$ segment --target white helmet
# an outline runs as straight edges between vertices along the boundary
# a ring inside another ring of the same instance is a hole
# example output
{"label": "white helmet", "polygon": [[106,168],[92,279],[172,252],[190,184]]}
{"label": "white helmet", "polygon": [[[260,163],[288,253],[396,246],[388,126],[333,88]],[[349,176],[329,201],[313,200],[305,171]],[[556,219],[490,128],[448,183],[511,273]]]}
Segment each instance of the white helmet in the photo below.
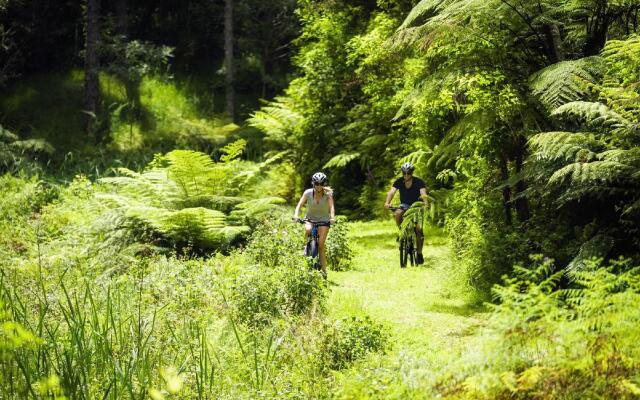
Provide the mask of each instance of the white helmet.
{"label": "white helmet", "polygon": [[312,175],[311,183],[314,184],[318,183],[323,185],[326,184],[327,180],[327,176],[324,173],[320,172],[316,172],[316,173]]}
{"label": "white helmet", "polygon": [[400,170],[404,173],[411,173],[413,172],[415,168],[413,164],[409,162],[406,162],[402,164]]}

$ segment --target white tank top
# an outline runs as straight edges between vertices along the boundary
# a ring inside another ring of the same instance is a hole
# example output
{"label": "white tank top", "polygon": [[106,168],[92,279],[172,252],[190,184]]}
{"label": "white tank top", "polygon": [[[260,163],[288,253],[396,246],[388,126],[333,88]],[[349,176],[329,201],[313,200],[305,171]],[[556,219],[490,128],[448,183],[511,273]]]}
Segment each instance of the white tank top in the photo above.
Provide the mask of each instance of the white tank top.
{"label": "white tank top", "polygon": [[325,193],[317,204],[314,198],[314,191],[311,187],[311,189],[307,189],[304,193],[307,199],[306,206],[306,218],[315,221],[324,222],[328,222],[330,219],[330,212],[328,200],[330,196]]}

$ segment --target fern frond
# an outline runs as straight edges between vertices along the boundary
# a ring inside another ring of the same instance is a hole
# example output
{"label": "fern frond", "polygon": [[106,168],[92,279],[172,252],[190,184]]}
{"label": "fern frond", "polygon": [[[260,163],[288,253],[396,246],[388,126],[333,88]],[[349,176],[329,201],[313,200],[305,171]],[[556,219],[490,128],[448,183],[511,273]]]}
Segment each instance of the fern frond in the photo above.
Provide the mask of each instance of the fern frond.
{"label": "fern frond", "polygon": [[360,157],[360,153],[356,152],[357,153],[347,153],[339,154],[331,158],[328,162],[324,164],[323,168],[342,168],[352,161]]}
{"label": "fern frond", "polygon": [[566,103],[579,100],[583,98],[589,94],[589,86],[594,84],[603,76],[604,60],[600,57],[589,57],[576,60],[564,61],[551,65],[535,73],[530,79],[530,86],[533,92],[548,109],[552,110]]}
{"label": "fern frond", "polygon": [[275,210],[278,206],[287,203],[284,199],[277,197],[264,197],[266,198],[255,199],[238,204],[229,215],[229,220],[239,224],[246,224],[252,226],[254,225],[258,218],[268,212]]}
{"label": "fern frond", "polygon": [[533,157],[538,160],[544,160],[553,161],[560,160],[576,162],[587,162],[595,159],[597,150],[603,146],[592,135],[585,133],[560,132],[546,132],[534,135],[529,140],[529,146],[534,150]]}
{"label": "fern frond", "polygon": [[558,170],[549,178],[549,183],[553,184],[562,182],[569,179],[574,183],[582,184],[591,183],[611,183],[619,180],[623,177],[627,176],[634,171],[632,167],[615,161],[595,161],[591,162],[583,163],[578,162],[569,164]]}
{"label": "fern frond", "polygon": [[301,125],[304,120],[303,115],[294,109],[294,103],[292,99],[288,97],[276,97],[273,102],[268,102],[266,106],[261,107],[260,110],[253,113],[248,120],[249,124],[265,133],[267,141],[284,145],[290,142],[290,137],[294,136],[297,127]]}
{"label": "fern frond", "polygon": [[54,147],[44,139],[30,139],[26,140],[16,141],[10,144],[11,147],[24,153],[31,153],[33,154],[38,153],[42,153],[50,155],[54,153],[55,151]]}
{"label": "fern frond", "polygon": [[221,162],[226,163],[230,162],[240,157],[244,151],[247,142],[243,139],[239,139],[226,145],[220,150],[224,155],[220,159]]}
{"label": "fern frond", "polygon": [[398,29],[399,30],[406,29],[415,24],[417,20],[423,21],[436,14],[444,5],[448,1],[444,0],[422,0],[413,7],[407,16]]}
{"label": "fern frond", "polygon": [[631,124],[626,119],[600,102],[596,102],[574,101],[563,105],[554,110],[551,115],[585,124],[587,127],[598,128],[627,128]]}
{"label": "fern frond", "polygon": [[2,125],[0,125],[0,142],[9,143],[11,143],[19,140],[19,137],[13,133],[8,130],[4,129]]}
{"label": "fern frond", "polygon": [[577,277],[576,273],[584,268],[588,260],[596,258],[605,258],[613,246],[614,244],[614,239],[606,234],[598,234],[582,244],[577,254],[569,264],[567,265],[566,272],[570,279],[573,280]]}
{"label": "fern frond", "polygon": [[242,190],[253,183],[262,176],[263,173],[275,163],[282,160],[290,152],[286,151],[282,151],[272,155],[266,160],[258,164],[250,163],[242,163],[241,172],[238,173],[233,177],[229,179],[229,184],[236,187],[240,190]]}

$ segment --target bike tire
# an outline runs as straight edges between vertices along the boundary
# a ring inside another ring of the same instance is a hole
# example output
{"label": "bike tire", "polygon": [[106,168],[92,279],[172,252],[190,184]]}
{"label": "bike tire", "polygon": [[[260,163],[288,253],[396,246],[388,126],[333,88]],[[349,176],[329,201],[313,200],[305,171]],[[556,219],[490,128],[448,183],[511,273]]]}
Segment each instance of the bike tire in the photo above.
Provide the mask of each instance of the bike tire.
{"label": "bike tire", "polygon": [[406,239],[402,239],[401,238],[399,247],[400,261],[400,267],[402,268],[406,268],[407,262],[407,257],[408,255],[406,245]]}
{"label": "bike tire", "polygon": [[408,255],[408,259],[411,266],[415,266],[416,258],[416,250],[414,244],[413,238],[409,238],[407,241],[407,249],[406,251]]}
{"label": "bike tire", "polygon": [[314,259],[313,266],[314,269],[319,270],[321,269],[319,258],[318,249],[318,243],[314,240],[310,240],[307,244],[305,252],[305,255]]}

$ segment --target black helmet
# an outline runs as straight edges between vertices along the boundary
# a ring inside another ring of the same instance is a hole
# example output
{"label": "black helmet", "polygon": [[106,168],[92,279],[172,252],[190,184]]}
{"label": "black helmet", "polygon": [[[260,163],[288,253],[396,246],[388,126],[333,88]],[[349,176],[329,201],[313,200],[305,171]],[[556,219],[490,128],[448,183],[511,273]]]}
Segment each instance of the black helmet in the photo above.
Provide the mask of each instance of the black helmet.
{"label": "black helmet", "polygon": [[318,183],[323,185],[327,183],[327,177],[324,173],[320,172],[316,172],[316,173],[312,175],[311,183],[314,184]]}
{"label": "black helmet", "polygon": [[402,164],[400,168],[403,173],[409,173],[409,174],[413,173],[413,172],[415,168],[413,164],[409,162],[406,162]]}

